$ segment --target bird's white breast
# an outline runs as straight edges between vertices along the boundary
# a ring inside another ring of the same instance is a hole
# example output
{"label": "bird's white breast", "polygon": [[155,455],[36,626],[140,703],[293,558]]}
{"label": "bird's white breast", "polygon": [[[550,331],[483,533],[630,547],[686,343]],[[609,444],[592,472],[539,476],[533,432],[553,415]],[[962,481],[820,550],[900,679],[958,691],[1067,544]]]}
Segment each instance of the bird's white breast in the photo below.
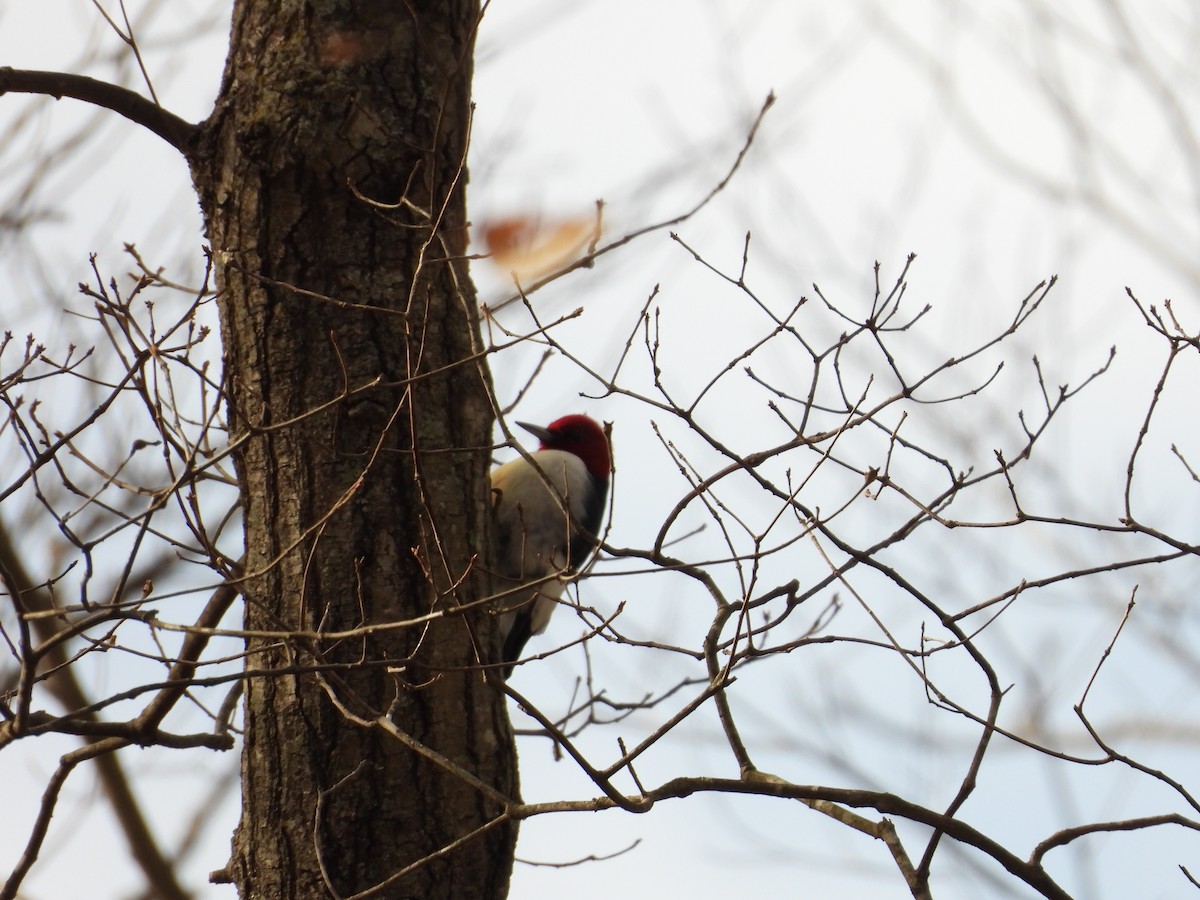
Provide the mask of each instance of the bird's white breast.
{"label": "bird's white breast", "polygon": [[498,526],[503,533],[503,550],[496,562],[507,577],[532,585],[536,596],[519,596],[516,601],[518,606],[531,603],[531,633],[543,632],[565,585],[558,577],[567,572],[572,520],[578,521],[593,487],[590,476],[582,460],[571,452],[548,449],[531,454],[537,468],[522,457],[498,467],[491,476]]}
{"label": "bird's white breast", "polygon": [[[492,472],[492,486],[499,521],[514,529],[513,534],[523,534],[526,557],[532,549],[538,555],[564,553],[569,540],[572,520],[579,521],[593,486],[584,462],[573,453],[559,450],[543,450],[531,455],[536,464],[536,468],[523,458],[515,459]],[[555,567],[555,572],[566,565],[565,554]]]}

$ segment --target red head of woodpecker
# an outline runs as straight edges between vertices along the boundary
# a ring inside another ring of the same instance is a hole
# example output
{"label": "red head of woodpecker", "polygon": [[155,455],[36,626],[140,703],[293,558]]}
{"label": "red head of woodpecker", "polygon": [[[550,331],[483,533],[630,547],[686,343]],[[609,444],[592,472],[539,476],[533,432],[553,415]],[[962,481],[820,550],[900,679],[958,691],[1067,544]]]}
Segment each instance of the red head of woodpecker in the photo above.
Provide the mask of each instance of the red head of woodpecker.
{"label": "red head of woodpecker", "polygon": [[585,415],[567,415],[545,427],[518,423],[541,440],[540,450],[500,466],[491,473],[496,544],[494,558],[501,579],[518,583],[522,589],[508,594],[501,621],[506,679],[529,638],[544,631],[571,574],[576,573],[591,553],[601,526],[608,488],[611,460],[609,443],[601,425]]}

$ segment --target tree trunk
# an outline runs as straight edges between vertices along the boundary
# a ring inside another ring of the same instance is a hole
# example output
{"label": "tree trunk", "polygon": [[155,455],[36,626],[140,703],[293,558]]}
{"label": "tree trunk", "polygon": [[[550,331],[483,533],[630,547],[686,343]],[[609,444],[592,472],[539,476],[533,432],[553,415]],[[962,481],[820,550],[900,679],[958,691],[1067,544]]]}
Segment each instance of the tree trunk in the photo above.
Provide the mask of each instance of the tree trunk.
{"label": "tree trunk", "polygon": [[[487,476],[492,418],[474,297],[466,267],[465,168],[476,0],[381,3],[238,0],[221,98],[192,159],[218,269],[228,402],[245,515],[246,629],[273,633],[248,641],[242,819],[234,840],[231,874],[245,898],[348,896],[380,885],[373,897],[489,898],[506,896],[517,826],[501,818],[504,799],[517,796],[515,748],[502,694],[474,664],[495,659],[495,623],[476,609],[411,626],[328,640],[280,633],[348,630],[423,616],[483,597],[487,582],[473,564],[487,537]],[[426,858],[483,828],[441,857]],[[385,715],[400,734],[379,727]]]}

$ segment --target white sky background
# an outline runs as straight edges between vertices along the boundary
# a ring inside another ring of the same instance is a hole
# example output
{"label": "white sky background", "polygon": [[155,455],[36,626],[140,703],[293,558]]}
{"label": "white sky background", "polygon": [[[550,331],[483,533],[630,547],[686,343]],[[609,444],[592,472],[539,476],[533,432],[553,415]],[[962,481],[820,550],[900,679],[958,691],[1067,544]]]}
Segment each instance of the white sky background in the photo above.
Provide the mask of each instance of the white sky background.
{"label": "white sky background", "polygon": [[[990,360],[1007,362],[993,389],[940,440],[986,466],[993,446],[1014,446],[1017,409],[1038,405],[1030,356],[1037,352],[1051,386],[1080,383],[1118,345],[1114,368],[1070,406],[1042,449],[1040,499],[1070,498],[1071,510],[1114,519],[1123,464],[1164,355],[1122,292],[1127,284],[1148,304],[1172,296],[1187,327],[1200,323],[1200,184],[1158,95],[1171,87],[1179,123],[1200,123],[1200,93],[1194,61],[1198,16],[1187,2],[1135,3],[1137,46],[1122,38],[1102,2],[989,4],[942,2],[599,2],[567,4],[494,0],[481,33],[470,197],[476,222],[511,214],[583,216],[603,197],[609,236],[678,214],[706,193],[726,171],[769,90],[779,95],[740,174],[703,214],[676,230],[712,264],[734,274],[751,230],[750,283],[780,311],[818,284],[828,298],[859,314],[869,306],[876,259],[887,287],[914,251],[908,307],[934,306],[914,341],[913,365],[960,353],[1002,328],[1030,288],[1056,272],[1061,281],[1023,335]],[[642,845],[613,861],[560,869],[517,866],[512,896],[635,897],[664,891],[688,897],[907,896],[882,847],[793,803],[690,798],[637,817],[616,813],[538,819],[523,826],[520,858],[560,862]],[[198,217],[185,165],[163,142],[108,114],[64,100],[39,112],[40,139],[51,140],[88,115],[98,124],[85,160],[46,187],[40,200],[70,217],[0,241],[4,327],[53,343],[94,249],[106,271],[125,271],[124,240],[179,279],[198,271]],[[890,664],[840,650],[807,652],[743,678],[736,692],[761,766],[797,782],[890,788],[937,806],[962,774],[961,755],[892,755],[910,717],[930,739],[952,747],[972,734],[946,715],[929,716],[915,683]],[[558,332],[564,344],[595,362],[611,361],[647,294],[660,284],[668,378],[687,392],[764,330],[742,299],[658,232],[534,296],[546,319],[583,305],[586,314]],[[1196,583],[1138,573],[1097,585],[1074,583],[1020,610],[994,648],[1019,711],[1041,690],[1059,728],[1110,636],[1133,584],[1142,583],[1138,616],[1179,607]],[[1067,779],[1059,768],[996,749],[964,817],[1023,853],[1057,826],[1176,809],[1165,791],[1137,794],[1097,769]],[[618,480],[612,544],[643,546],[682,491],[649,428],[652,417],[686,445],[679,427],[632,401],[579,399],[597,388],[570,364],[556,360],[519,409],[519,418],[540,422],[577,409],[614,422]],[[46,857],[27,881],[30,897],[95,896],[95,875],[103,872],[112,897],[130,895],[140,883],[86,773],[77,773],[69,784]],[[1067,889],[1087,897],[1182,896],[1188,889],[1175,866],[1194,861],[1196,844],[1181,829],[1089,839],[1083,852],[1061,851],[1052,872]],[[139,34],[163,105],[193,121],[207,116],[224,61],[224,24],[181,47],[171,39],[194,30],[211,4],[175,0]],[[911,547],[929,554],[911,568],[977,591],[1050,571],[1053,558],[1086,558],[1079,535],[1033,552],[1006,532],[929,533]],[[121,47],[83,0],[0,4],[0,65],[72,68],[90,40],[117,57]],[[1194,775],[1195,681],[1160,663],[1134,633],[1117,646],[1097,701],[1119,717],[1130,709],[1176,710],[1193,745],[1155,750],[1152,759],[1186,781]],[[1169,391],[1141,509],[1196,542],[1195,493],[1164,449],[1173,441],[1200,461],[1192,391],[1194,363]],[[610,610],[624,600],[639,637],[702,627],[707,610],[687,585],[665,579],[601,578],[584,585],[584,600]],[[737,775],[708,713],[641,766],[648,782],[676,773]],[[152,810],[156,794],[189,795],[199,770],[225,771],[237,758],[200,752],[126,755],[126,765],[154,771],[138,788]],[[759,394],[732,389],[702,410],[705,423],[746,451],[779,438]],[[596,793],[540,740],[521,744],[523,789],[530,801]],[[32,804],[65,744],[36,739],[0,757],[5,796],[22,783]],[[518,673],[513,683],[550,710],[562,709],[584,660],[570,652]],[[595,647],[597,677],[623,699],[660,675],[652,657]],[[237,804],[229,798],[185,869],[194,886],[225,862]],[[522,386],[535,356],[515,352],[493,364],[503,399]],[[585,744],[602,758],[658,719],[657,711]],[[934,895],[1008,896],[996,880],[962,882],[944,873]],[[23,845],[29,816],[0,817],[0,848]],[[579,623],[562,613],[532,651],[574,638]],[[475,266],[483,300],[506,296],[503,273]],[[0,145],[0,172],[33,150]],[[775,378],[790,371],[787,358],[754,361]],[[0,128],[26,100],[0,97]],[[162,811],[165,833],[178,834],[178,805]],[[910,423],[916,434],[949,426],[937,417]],[[1185,611],[1176,624],[1182,641],[1197,628]],[[948,88],[929,79],[930,66],[949,72]],[[41,275],[29,275],[30,247],[36,246]],[[113,67],[98,63],[84,73],[111,78]],[[1061,107],[1079,111],[1078,123],[1065,128]],[[232,897],[233,889],[203,888],[202,896]],[[814,313],[801,327],[828,329]],[[3,871],[15,850],[0,850]],[[808,551],[794,565],[816,565]]]}

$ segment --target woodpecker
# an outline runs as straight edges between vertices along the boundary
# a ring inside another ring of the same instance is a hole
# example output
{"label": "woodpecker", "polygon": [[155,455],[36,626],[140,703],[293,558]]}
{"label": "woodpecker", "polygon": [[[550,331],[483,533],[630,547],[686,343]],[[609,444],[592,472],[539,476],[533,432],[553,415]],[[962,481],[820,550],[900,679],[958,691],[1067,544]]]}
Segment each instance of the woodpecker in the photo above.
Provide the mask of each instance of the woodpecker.
{"label": "woodpecker", "polygon": [[585,415],[567,415],[544,427],[523,423],[516,423],[540,439],[540,450],[497,467],[491,474],[496,546],[494,560],[500,577],[530,589],[511,592],[504,602],[502,617],[504,676],[507,680],[529,637],[543,632],[566,585],[566,578],[578,572],[593,550],[603,517],[611,465],[610,445],[601,425]]}

